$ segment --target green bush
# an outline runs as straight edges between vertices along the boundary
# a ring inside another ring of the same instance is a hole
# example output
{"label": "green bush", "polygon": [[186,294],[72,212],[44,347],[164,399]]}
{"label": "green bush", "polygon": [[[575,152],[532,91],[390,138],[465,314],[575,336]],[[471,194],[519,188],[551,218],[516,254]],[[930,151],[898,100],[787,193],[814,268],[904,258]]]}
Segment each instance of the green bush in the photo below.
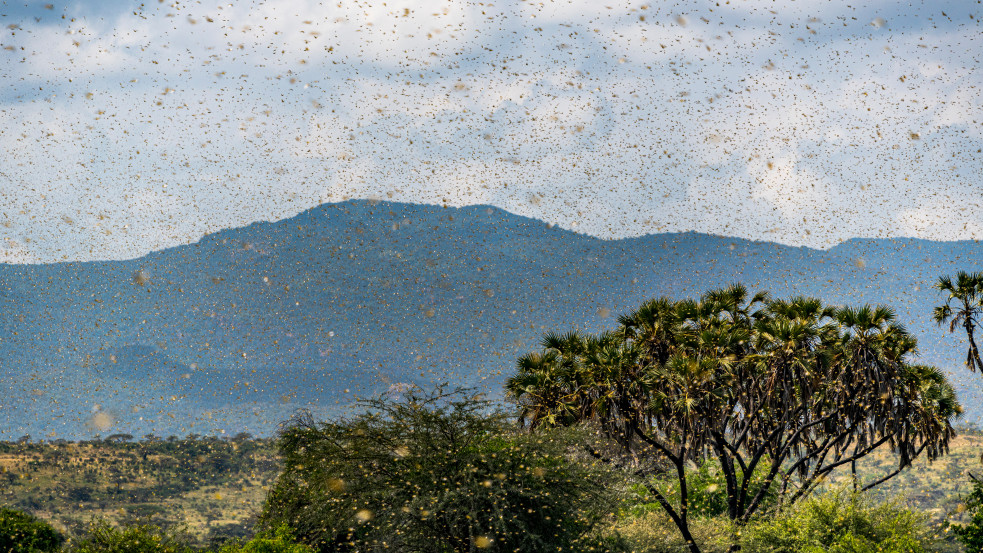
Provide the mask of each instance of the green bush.
{"label": "green bush", "polygon": [[66,539],[47,523],[29,514],[6,508],[0,508],[0,553],[29,553],[52,552],[57,551]]}
{"label": "green bush", "polygon": [[122,527],[114,527],[107,522],[102,521],[93,524],[83,538],[78,541],[71,543],[68,549],[69,553],[192,553],[192,549],[158,527],[150,525],[137,525]]}
{"label": "green bush", "polygon": [[927,526],[927,518],[922,514],[903,507],[897,500],[875,505],[864,495],[841,489],[831,491],[798,504],[795,508],[770,520],[760,520],[745,527],[741,541],[745,551],[752,553],[921,553],[931,551],[934,540]]}
{"label": "green bush", "polygon": [[278,446],[284,461],[284,470],[268,497],[260,520],[265,529],[285,524],[295,528],[299,540],[323,551],[366,551],[380,549],[397,552],[438,553],[484,551],[583,551],[603,546],[587,541],[600,520],[614,510],[611,482],[602,470],[570,459],[566,452],[573,446],[568,436],[559,433],[530,435],[516,432],[503,415],[489,413],[489,403],[459,391],[452,394],[409,392],[400,399],[383,397],[361,403],[369,412],[341,422],[319,423],[308,416],[295,418],[281,433]]}
{"label": "green bush", "polygon": [[952,530],[959,540],[965,547],[967,552],[974,552],[983,551],[983,481],[971,476],[973,483],[973,489],[969,495],[964,501],[970,517],[969,522],[962,526],[952,526]]}
{"label": "green bush", "polygon": [[295,542],[291,530],[287,525],[281,525],[275,530],[260,533],[244,545],[232,544],[223,546],[217,553],[313,553],[312,548]]}
{"label": "green bush", "polygon": [[[712,518],[728,514],[727,491],[725,477],[717,459],[705,459],[696,470],[687,470],[686,477],[689,515],[696,518]],[[628,507],[631,513],[637,516],[645,512],[662,511],[662,507],[647,490],[644,485],[638,484],[631,487],[632,496]],[[675,506],[679,506],[679,485],[674,473],[670,478],[663,475],[653,477],[649,483],[657,488],[661,494]],[[748,501],[755,496],[763,485],[770,465],[766,460],[757,466],[749,482]],[[776,505],[778,497],[777,486],[773,484],[769,487],[758,510],[762,514],[768,512]],[[742,479],[743,475],[738,469],[737,477]]]}

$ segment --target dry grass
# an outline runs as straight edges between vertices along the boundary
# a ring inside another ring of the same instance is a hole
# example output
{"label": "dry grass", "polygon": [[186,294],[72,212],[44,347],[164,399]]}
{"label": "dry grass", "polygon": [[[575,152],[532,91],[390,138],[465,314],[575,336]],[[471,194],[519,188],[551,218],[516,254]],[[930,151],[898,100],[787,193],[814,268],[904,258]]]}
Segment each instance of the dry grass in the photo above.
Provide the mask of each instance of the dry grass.
{"label": "dry grass", "polygon": [[194,452],[165,451],[170,445],[135,443],[119,445],[100,443],[19,446],[7,443],[0,457],[0,503],[34,513],[63,531],[77,531],[91,521],[103,519],[116,523],[148,522],[170,528],[181,528],[203,541],[213,527],[227,525],[249,526],[260,511],[268,489],[278,471],[278,460],[268,442],[251,442],[245,445],[214,441],[209,447],[190,442]]}

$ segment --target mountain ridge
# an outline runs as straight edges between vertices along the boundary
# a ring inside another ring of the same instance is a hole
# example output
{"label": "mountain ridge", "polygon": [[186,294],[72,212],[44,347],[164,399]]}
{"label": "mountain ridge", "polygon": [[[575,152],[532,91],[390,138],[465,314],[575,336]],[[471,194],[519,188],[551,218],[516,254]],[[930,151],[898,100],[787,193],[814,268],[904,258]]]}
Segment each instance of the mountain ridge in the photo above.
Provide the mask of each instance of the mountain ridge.
{"label": "mountain ridge", "polygon": [[647,234],[618,238],[605,238],[552,224],[533,217],[525,216],[491,204],[472,204],[464,206],[455,206],[375,200],[352,199],[341,202],[326,203],[303,210],[291,216],[276,220],[256,220],[241,226],[225,228],[203,235],[192,241],[148,252],[139,256],[119,259],[63,260],[22,263],[13,263],[0,261],[0,266],[6,265],[13,266],[57,265],[81,263],[122,262],[140,260],[159,252],[194,245],[227,232],[244,231],[254,227],[274,225],[297,218],[330,206],[353,206],[363,204],[371,207],[380,205],[417,207],[448,210],[491,210],[562,232],[603,242],[618,242],[636,240],[651,237],[673,237],[691,235],[759,244],[771,244],[790,249],[801,249],[817,252],[829,252],[843,246],[855,243],[870,244],[887,243],[946,244],[978,244],[979,240],[974,239],[956,240],[935,240],[905,236],[879,237],[851,237],[827,248],[815,248],[810,246],[785,244],[777,241],[760,238],[752,238],[703,232],[694,230]]}
{"label": "mountain ridge", "polygon": [[134,260],[0,266],[0,301],[7,315],[0,322],[0,387],[10,399],[0,418],[0,439],[29,435],[73,438],[122,430],[135,435],[248,431],[265,436],[300,407],[327,416],[342,413],[354,394],[374,394],[401,383],[429,384],[445,380],[487,387],[495,393],[517,356],[536,347],[543,331],[576,328],[593,331],[616,324],[616,316],[653,296],[689,297],[736,281],[780,296],[813,295],[835,304],[882,303],[896,308],[900,320],[918,336],[923,360],[944,367],[956,384],[965,404],[978,396],[979,385],[961,366],[963,347],[930,322],[931,307],[945,299],[931,287],[939,275],[980,268],[983,249],[976,241],[936,242],[914,239],[851,239],[827,251],[685,231],[606,241],[488,206],[449,207],[354,200],[315,207],[288,219],[219,231],[193,243],[160,250]]}

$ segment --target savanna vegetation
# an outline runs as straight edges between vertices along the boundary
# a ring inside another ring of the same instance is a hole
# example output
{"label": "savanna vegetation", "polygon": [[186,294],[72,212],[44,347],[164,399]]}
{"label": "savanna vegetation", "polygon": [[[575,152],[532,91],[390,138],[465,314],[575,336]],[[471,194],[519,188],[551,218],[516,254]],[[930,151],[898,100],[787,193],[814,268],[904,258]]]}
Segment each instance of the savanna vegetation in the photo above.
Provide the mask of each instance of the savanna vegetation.
{"label": "savanna vegetation", "polygon": [[[916,361],[917,345],[889,308],[828,306],[813,298],[774,298],[736,285],[689,300],[655,299],[618,318],[618,326],[599,334],[547,332],[539,350],[520,357],[505,387],[507,409],[471,389],[410,389],[363,400],[352,417],[322,422],[302,412],[282,426],[276,440],[191,438],[135,441],[124,434],[80,444],[5,443],[1,452],[6,470],[2,497],[13,509],[0,510],[0,551],[293,553],[362,552],[594,551],[599,552],[977,552],[983,550],[983,483],[973,475],[983,440],[977,427],[958,423],[962,408],[943,372]],[[219,496],[249,490],[251,513],[237,517],[218,512],[197,528],[154,519],[160,512],[111,517],[122,497],[134,505],[181,505],[194,497]],[[937,322],[965,330],[969,339],[968,369],[981,369],[974,336],[983,297],[983,276],[961,273],[936,285],[949,298],[933,313]],[[245,530],[221,535],[204,531],[231,524]],[[110,459],[126,459],[128,468],[111,469]]]}
{"label": "savanna vegetation", "polygon": [[138,441],[128,434],[114,434],[78,442],[36,442],[26,436],[13,443],[0,443],[0,504],[36,515],[50,521],[61,531],[69,535],[79,535],[94,520],[103,520],[119,525],[152,524],[170,532],[186,534],[199,544],[250,535],[255,517],[280,469],[280,462],[271,440],[241,434],[224,439],[191,435],[182,438],[147,436]]}

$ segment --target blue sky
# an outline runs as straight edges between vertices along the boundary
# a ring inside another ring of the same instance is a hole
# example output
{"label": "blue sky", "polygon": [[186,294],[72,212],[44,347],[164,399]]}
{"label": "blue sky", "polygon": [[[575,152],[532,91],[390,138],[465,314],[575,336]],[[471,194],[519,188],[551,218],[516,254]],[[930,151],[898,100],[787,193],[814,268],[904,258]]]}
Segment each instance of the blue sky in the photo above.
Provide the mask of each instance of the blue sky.
{"label": "blue sky", "polygon": [[983,237],[983,153],[982,5],[975,2],[799,2],[405,1],[149,2],[27,2],[0,5],[0,261],[20,263],[71,260],[132,258],[225,228],[290,216],[320,203],[359,198],[455,205],[488,204],[604,238],[690,230],[824,248],[851,237],[914,236],[942,241]]}

